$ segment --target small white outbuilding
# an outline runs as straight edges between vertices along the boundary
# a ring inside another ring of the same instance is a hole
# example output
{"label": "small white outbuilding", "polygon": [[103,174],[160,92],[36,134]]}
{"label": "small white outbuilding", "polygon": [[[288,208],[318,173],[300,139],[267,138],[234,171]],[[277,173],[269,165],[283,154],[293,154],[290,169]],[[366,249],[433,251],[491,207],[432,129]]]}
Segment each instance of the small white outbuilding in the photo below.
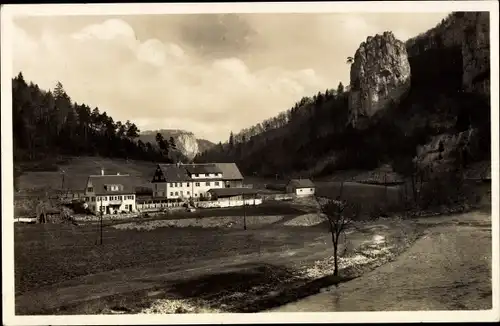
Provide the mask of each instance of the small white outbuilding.
{"label": "small white outbuilding", "polygon": [[315,194],[315,186],[313,182],[309,179],[291,179],[287,185],[286,188],[287,193],[292,193],[300,197],[311,196]]}

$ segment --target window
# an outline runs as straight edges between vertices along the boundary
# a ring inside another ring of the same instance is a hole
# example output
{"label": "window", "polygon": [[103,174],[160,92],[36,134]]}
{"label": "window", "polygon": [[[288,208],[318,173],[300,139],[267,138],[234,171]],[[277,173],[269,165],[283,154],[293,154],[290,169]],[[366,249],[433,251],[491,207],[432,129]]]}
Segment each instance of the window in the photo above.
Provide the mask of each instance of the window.
{"label": "window", "polygon": [[210,182],[206,182],[206,186],[210,186],[211,185]]}
{"label": "window", "polygon": [[87,191],[88,189],[88,192],[93,192],[93,187],[88,187]]}
{"label": "window", "polygon": [[190,193],[191,192],[187,191],[187,195],[190,195]]}
{"label": "window", "polygon": [[172,192],[170,192],[170,196],[173,196],[175,194]]}
{"label": "window", "polygon": [[190,183],[186,183],[186,187],[189,187],[190,185]]}
{"label": "window", "polygon": [[195,186],[200,186],[200,184],[201,183],[197,182],[196,181]]}
{"label": "window", "polygon": [[214,183],[215,186],[219,186],[219,182],[217,181],[215,182]]}
{"label": "window", "polygon": [[195,193],[195,197],[199,196],[197,195],[199,194]]}
{"label": "window", "polygon": [[158,188],[158,184],[155,184],[155,189],[157,192]]}
{"label": "window", "polygon": [[106,197],[105,195],[103,198],[104,201],[107,201],[108,199],[107,195]]}
{"label": "window", "polygon": [[175,196],[178,196],[178,192],[175,192]]}
{"label": "window", "polygon": [[96,198],[95,197],[91,197],[91,201],[94,202],[95,202]]}
{"label": "window", "polygon": [[122,196],[118,196],[118,200],[122,200]]}
{"label": "window", "polygon": [[196,177],[198,177],[198,174],[196,173],[193,175]]}
{"label": "window", "polygon": [[299,189],[299,192],[302,192],[302,189]]}
{"label": "window", "polygon": [[174,184],[172,183],[170,183],[170,187],[174,187]]}

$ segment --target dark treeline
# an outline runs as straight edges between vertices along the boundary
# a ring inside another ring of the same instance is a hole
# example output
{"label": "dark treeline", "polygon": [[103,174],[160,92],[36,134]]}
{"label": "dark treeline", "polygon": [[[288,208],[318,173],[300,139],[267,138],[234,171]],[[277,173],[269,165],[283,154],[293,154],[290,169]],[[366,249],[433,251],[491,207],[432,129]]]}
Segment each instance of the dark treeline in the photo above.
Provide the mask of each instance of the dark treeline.
{"label": "dark treeline", "polygon": [[273,176],[277,174],[288,174],[294,171],[303,170],[314,164],[317,157],[327,154],[348,145],[345,133],[348,111],[348,94],[341,82],[336,90],[330,89],[310,97],[304,97],[291,108],[273,117],[235,134],[231,133],[227,142],[219,144],[197,156],[194,161],[201,162],[219,161],[236,162],[242,171],[248,175],[256,174],[264,176]]}
{"label": "dark treeline", "polygon": [[353,169],[373,169],[385,163],[391,164],[397,172],[406,173],[408,164],[415,155],[418,146],[428,143],[433,136],[446,134],[455,135],[472,127],[479,131],[479,147],[470,161],[489,159],[490,151],[490,103],[486,96],[462,90],[462,53],[459,47],[442,47],[423,51],[409,58],[412,74],[410,91],[397,103],[392,103],[385,112],[372,119],[367,129],[355,130],[348,125],[348,93],[340,83],[337,90],[329,90],[311,97],[304,97],[290,109],[236,134],[231,133],[227,142],[221,143],[196,157],[197,162],[224,161],[237,163],[246,175],[290,177],[294,175],[317,176],[330,174],[336,170]]}
{"label": "dark treeline", "polygon": [[172,161],[167,153],[169,146],[162,145],[162,150],[158,149],[150,143],[145,143],[137,139],[140,131],[135,124],[129,121],[124,122],[116,121],[105,112],[101,112],[97,107],[92,109],[87,105],[73,102],[64,89],[62,84],[58,82],[53,91],[42,90],[34,83],[25,81],[23,76],[20,72],[12,81],[13,101],[13,124],[14,160],[18,162],[43,160],[63,155],[95,155],[107,157],[125,158],[168,162]]}

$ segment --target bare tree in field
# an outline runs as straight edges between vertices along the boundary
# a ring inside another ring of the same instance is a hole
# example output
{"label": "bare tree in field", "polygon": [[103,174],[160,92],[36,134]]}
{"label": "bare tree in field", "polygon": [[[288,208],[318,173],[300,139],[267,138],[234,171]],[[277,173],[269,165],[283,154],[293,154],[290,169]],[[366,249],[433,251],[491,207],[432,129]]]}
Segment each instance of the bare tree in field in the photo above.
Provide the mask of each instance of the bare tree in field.
{"label": "bare tree in field", "polygon": [[347,201],[343,200],[342,201],[338,195],[337,199],[329,199],[316,197],[321,212],[328,221],[334,252],[334,276],[338,276],[339,272],[338,263],[338,254],[339,240],[341,235],[345,236],[345,231],[350,224],[355,220],[359,213],[359,206],[357,205],[347,203]]}

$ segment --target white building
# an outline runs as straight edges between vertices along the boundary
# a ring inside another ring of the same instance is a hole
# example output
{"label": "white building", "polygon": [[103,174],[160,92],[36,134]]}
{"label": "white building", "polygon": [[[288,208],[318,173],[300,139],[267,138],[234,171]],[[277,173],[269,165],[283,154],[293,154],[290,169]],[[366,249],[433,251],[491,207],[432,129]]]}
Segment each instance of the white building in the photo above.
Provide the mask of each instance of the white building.
{"label": "white building", "polygon": [[102,210],[103,214],[107,214],[128,213],[136,211],[136,202],[135,189],[131,177],[128,175],[122,175],[118,174],[114,175],[105,175],[103,170],[100,175],[90,175],[87,181],[85,192],[85,201],[89,209],[93,212],[97,214]]}
{"label": "white building", "polygon": [[309,179],[291,179],[287,185],[285,190],[289,193],[292,193],[300,197],[311,196],[315,194],[315,186],[313,182]]}
{"label": "white building", "polygon": [[[232,185],[237,185],[241,184],[243,178],[235,163],[218,164],[215,163],[211,164],[158,164],[152,181],[153,187],[153,198],[182,199],[192,198],[196,200],[204,197],[206,198],[210,197],[209,190],[214,189],[226,188]],[[228,172],[225,177],[224,169]]]}

